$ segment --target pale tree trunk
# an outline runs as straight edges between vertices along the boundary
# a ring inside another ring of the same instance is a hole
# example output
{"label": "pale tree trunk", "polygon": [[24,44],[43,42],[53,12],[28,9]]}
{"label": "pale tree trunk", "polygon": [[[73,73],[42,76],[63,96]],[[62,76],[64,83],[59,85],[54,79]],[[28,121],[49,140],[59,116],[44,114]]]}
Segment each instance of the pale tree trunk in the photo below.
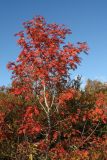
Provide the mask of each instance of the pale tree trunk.
{"label": "pale tree trunk", "polygon": [[33,160],[33,156],[32,152],[29,156],[29,159],[27,160]]}
{"label": "pale tree trunk", "polygon": [[[46,96],[46,92],[45,83],[43,86],[43,96],[45,105],[44,105],[40,102],[40,98],[38,94],[37,97],[39,103],[41,107],[45,113],[47,118],[48,128],[47,134],[46,137],[46,143],[49,143],[49,144],[46,151],[46,159],[48,159],[48,155],[50,146],[50,141],[51,131],[51,122],[50,113],[51,109],[53,106],[55,98],[55,93],[53,93],[52,98],[52,102],[50,103],[49,104]],[[31,158],[30,160],[32,160]]]}

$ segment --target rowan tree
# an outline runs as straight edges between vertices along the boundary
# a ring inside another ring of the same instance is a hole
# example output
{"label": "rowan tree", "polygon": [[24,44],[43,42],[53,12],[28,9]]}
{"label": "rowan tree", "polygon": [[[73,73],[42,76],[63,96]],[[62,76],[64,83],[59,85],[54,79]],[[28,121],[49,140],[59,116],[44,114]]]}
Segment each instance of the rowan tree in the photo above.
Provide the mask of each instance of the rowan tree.
{"label": "rowan tree", "polygon": [[40,117],[41,112],[44,112],[46,123],[48,123],[46,134],[47,140],[48,142],[52,131],[51,116],[54,114],[59,113],[60,108],[64,107],[64,102],[70,99],[72,99],[75,94],[75,89],[68,87],[71,79],[70,74],[71,70],[76,70],[77,66],[81,61],[79,54],[82,52],[87,52],[88,50],[87,44],[85,42],[81,43],[79,42],[75,45],[71,43],[65,43],[65,39],[67,35],[71,34],[71,30],[63,25],[59,25],[55,23],[50,24],[46,23],[45,19],[39,16],[34,18],[31,20],[24,23],[23,22],[24,30],[16,34],[19,38],[17,42],[21,48],[21,52],[17,58],[16,62],[10,62],[7,66],[9,70],[12,70],[13,77],[12,88],[11,92],[17,96],[22,96],[25,102],[31,101],[31,98],[34,102],[30,106],[26,104],[23,115],[21,124],[18,131],[19,134],[25,134],[29,135],[36,134],[42,131],[42,126],[38,122],[38,118],[34,119],[35,116]]}

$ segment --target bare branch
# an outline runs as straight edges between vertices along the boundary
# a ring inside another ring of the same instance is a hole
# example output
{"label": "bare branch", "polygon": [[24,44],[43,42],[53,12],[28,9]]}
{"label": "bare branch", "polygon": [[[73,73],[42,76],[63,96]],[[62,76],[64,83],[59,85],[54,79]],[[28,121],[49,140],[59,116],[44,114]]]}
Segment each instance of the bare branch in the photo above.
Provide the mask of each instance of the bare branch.
{"label": "bare branch", "polygon": [[45,104],[47,108],[47,109],[48,114],[50,110],[47,100],[46,95],[46,91],[45,84],[43,85],[44,93],[44,98]]}

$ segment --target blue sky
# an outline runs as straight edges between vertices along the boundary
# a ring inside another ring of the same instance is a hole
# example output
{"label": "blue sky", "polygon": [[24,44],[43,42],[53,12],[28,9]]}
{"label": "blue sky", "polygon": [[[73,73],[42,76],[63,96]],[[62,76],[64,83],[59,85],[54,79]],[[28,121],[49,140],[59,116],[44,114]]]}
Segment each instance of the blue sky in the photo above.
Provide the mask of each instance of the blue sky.
{"label": "blue sky", "polygon": [[68,39],[69,41],[73,42],[82,41],[86,41],[88,44],[90,49],[88,57],[87,55],[82,56],[83,61],[76,71],[72,76],[79,74],[83,76],[83,81],[88,78],[93,79],[98,79],[107,82],[107,25],[107,0],[0,0],[0,85],[9,85],[11,81],[10,80],[11,74],[6,68],[6,64],[10,61],[14,61],[17,57],[20,52],[20,48],[17,45],[16,41],[16,37],[14,37],[14,34],[23,29],[22,24],[24,21],[32,19],[36,15],[41,15],[45,17],[48,23],[57,22],[55,23],[64,24],[69,27],[72,31],[72,35]]}

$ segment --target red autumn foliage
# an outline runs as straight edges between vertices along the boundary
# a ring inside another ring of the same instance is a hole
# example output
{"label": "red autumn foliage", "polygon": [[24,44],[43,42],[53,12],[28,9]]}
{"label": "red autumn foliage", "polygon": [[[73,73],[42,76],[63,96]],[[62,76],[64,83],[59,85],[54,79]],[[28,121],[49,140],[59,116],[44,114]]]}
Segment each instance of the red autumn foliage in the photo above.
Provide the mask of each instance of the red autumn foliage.
{"label": "red autumn foliage", "polygon": [[[63,25],[52,24],[48,24],[43,17],[40,16],[24,23],[24,30],[15,35],[19,37],[18,44],[21,48],[21,51],[16,61],[17,62],[9,62],[7,66],[12,72],[12,86],[7,89],[0,89],[0,143],[1,147],[0,154],[0,159],[21,160],[33,159],[54,160],[106,160],[107,150],[107,134],[106,136],[107,128],[107,91],[104,89],[96,90],[97,83],[91,83],[96,85],[91,87],[90,83],[86,86],[84,91],[79,88],[80,84],[79,79],[71,81],[71,71],[77,68],[78,64],[81,62],[80,53],[89,51],[86,42],[80,43],[80,42],[75,45],[71,43],[65,43],[65,39],[67,35],[71,34],[71,31]],[[100,87],[104,84],[99,83]]]}

